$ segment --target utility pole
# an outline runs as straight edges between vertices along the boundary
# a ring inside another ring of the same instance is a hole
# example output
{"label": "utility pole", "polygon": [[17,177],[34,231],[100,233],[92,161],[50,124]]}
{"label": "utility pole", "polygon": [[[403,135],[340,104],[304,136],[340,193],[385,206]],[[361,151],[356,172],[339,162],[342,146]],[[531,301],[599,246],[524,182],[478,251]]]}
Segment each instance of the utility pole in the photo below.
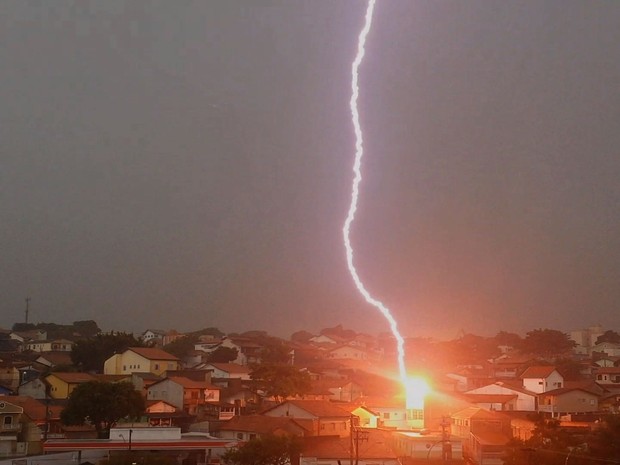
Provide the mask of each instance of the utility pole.
{"label": "utility pole", "polygon": [[[368,431],[363,430],[363,429],[355,424],[356,417],[353,415],[351,415],[351,423],[350,446],[350,461],[351,465],[358,465],[360,457],[359,450],[359,445],[360,441],[368,441]],[[354,455],[355,457],[355,463],[354,460]]]}
{"label": "utility pole", "polygon": [[25,299],[26,306],[25,311],[25,323],[28,324],[29,316],[29,304],[31,299],[28,295]]}

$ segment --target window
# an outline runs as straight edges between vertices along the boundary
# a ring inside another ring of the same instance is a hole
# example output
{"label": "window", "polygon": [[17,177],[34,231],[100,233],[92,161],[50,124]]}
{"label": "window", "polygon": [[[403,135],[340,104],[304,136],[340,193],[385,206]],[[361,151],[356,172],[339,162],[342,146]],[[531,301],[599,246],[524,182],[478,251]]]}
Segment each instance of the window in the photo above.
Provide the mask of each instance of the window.
{"label": "window", "polygon": [[390,417],[390,413],[388,412],[384,412],[383,417],[385,419],[389,419]]}
{"label": "window", "polygon": [[249,437],[250,440],[256,439],[257,435],[255,434],[250,434]]}
{"label": "window", "polygon": [[236,434],[237,438],[237,439],[242,440],[243,438],[243,433],[240,432]]}
{"label": "window", "polygon": [[154,364],[154,369],[157,370],[159,370],[159,364],[157,363]]}
{"label": "window", "polygon": [[12,426],[13,420],[12,416],[5,416],[3,422],[5,427],[9,428]]}

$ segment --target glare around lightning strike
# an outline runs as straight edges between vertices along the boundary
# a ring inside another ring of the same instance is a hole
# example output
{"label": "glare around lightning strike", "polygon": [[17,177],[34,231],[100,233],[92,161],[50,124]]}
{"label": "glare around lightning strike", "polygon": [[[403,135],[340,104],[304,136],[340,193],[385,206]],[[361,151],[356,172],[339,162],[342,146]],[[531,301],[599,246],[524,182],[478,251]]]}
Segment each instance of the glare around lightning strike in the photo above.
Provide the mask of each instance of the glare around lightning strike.
{"label": "glare around lightning strike", "polygon": [[365,45],[367,36],[370,30],[374,11],[375,0],[369,0],[366,12],[364,25],[358,37],[357,53],[352,64],[352,72],[350,108],[355,136],[355,156],[353,168],[354,175],[351,201],[343,228],[343,232],[348,268],[358,290],[369,304],[377,308],[388,321],[391,331],[397,342],[399,376],[404,383],[407,378],[404,357],[404,340],[398,329],[397,323],[390,311],[383,303],[372,296],[366,288],[360,278],[354,263],[354,253],[350,238],[350,230],[357,209],[359,193],[359,187],[362,179],[361,168],[361,162],[363,155],[363,135],[361,127],[358,106],[359,87],[358,82],[359,68],[365,54]]}

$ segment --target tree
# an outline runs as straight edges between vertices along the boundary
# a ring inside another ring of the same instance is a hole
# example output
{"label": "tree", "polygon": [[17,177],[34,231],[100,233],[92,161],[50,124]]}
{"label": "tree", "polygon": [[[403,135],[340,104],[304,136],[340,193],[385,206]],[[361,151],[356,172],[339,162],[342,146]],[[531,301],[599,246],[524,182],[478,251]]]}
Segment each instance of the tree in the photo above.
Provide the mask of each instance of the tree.
{"label": "tree", "polygon": [[273,396],[279,401],[291,396],[302,395],[308,393],[311,389],[311,382],[310,377],[307,372],[303,372],[292,366],[288,365],[262,364],[256,366],[250,374],[251,379],[255,382],[257,389],[262,390],[268,396]]}
{"label": "tree", "polygon": [[194,349],[195,345],[198,341],[199,336],[195,334],[188,334],[190,335],[185,335],[176,339],[163,347],[163,350],[181,359],[182,359],[191,353]]}
{"label": "tree", "polygon": [[66,425],[80,425],[88,423],[94,426],[100,438],[104,438],[106,433],[122,418],[137,419],[145,412],[145,400],[130,382],[112,383],[96,381],[91,381],[79,385],[70,394],[66,408],[61,413],[61,422]]}
{"label": "tree", "polygon": [[292,334],[290,338],[292,342],[302,343],[306,343],[314,336],[313,334],[309,332],[304,330],[300,330]]}
{"label": "tree", "polygon": [[599,344],[605,342],[616,343],[620,343],[620,334],[619,334],[615,331],[611,330],[607,330],[600,336],[596,339],[596,344]]}
{"label": "tree", "polygon": [[518,348],[522,341],[522,338],[517,334],[504,331],[501,331],[496,334],[495,339],[498,345],[508,346],[514,348]]}
{"label": "tree", "polygon": [[238,350],[235,348],[221,346],[217,348],[212,352],[207,355],[207,361],[213,363],[228,363],[233,361],[237,359],[238,355]]}
{"label": "tree", "polygon": [[613,459],[617,460],[620,456],[620,418],[616,415],[608,415],[603,422],[603,426],[594,431],[589,439],[589,455],[598,459]]}
{"label": "tree", "polygon": [[108,333],[97,334],[94,338],[80,340],[75,343],[72,349],[71,356],[72,362],[82,371],[86,371],[101,372],[106,360],[116,353],[124,352],[128,347],[144,347],[145,343],[135,338],[131,333],[116,333],[112,332]]}
{"label": "tree", "polygon": [[301,442],[298,437],[288,436],[284,436],[267,435],[249,441],[239,448],[228,450],[222,457],[224,463],[231,465],[287,465],[294,462],[299,456],[301,452]]}
{"label": "tree", "polygon": [[522,341],[519,348],[522,352],[537,355],[545,358],[549,358],[567,353],[574,348],[576,344],[567,334],[557,330],[547,329],[537,329],[527,333],[525,338]]}
{"label": "tree", "polygon": [[97,323],[93,320],[84,320],[80,321],[73,321],[73,327],[77,333],[84,337],[93,337],[100,333],[101,329],[99,328]]}

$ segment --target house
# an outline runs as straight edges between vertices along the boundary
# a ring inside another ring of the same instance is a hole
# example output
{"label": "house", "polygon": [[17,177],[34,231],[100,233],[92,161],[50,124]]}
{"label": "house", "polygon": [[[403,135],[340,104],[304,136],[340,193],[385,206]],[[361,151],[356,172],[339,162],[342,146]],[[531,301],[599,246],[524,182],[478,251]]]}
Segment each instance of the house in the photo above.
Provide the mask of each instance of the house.
{"label": "house", "polygon": [[361,348],[345,344],[329,349],[326,353],[326,357],[330,359],[339,360],[368,360],[369,358],[367,351]]}
{"label": "house", "polygon": [[152,347],[161,347],[171,343],[172,342],[177,339],[184,336],[184,335],[180,333],[173,329],[169,331],[157,329],[148,329],[140,335],[140,340]]}
{"label": "house", "polygon": [[151,401],[156,400],[163,400],[179,408],[181,408],[190,415],[200,417],[204,414],[204,407],[206,402],[219,402],[220,388],[216,387],[205,381],[198,381],[183,377],[169,377],[151,385],[147,391],[147,400]]}
{"label": "house", "polygon": [[600,385],[607,388],[620,387],[620,367],[602,367],[594,369],[594,374],[596,382]]}
{"label": "house", "polygon": [[66,372],[53,372],[43,378],[45,382],[49,387],[49,394],[52,399],[67,399],[73,390],[79,385],[88,382],[97,381],[96,377],[88,373]]}
{"label": "house", "polygon": [[378,419],[378,427],[393,429],[411,429],[407,418],[407,413],[404,400],[396,400],[389,398],[374,396],[363,396],[355,401],[358,405],[367,409],[377,415]]}
{"label": "house", "polygon": [[565,388],[567,387],[544,392],[539,395],[538,411],[549,413],[555,418],[571,413],[576,413],[597,412],[599,409],[598,400],[600,395],[584,388]]}
{"label": "house", "polygon": [[43,452],[41,440],[43,438],[61,437],[63,433],[60,420],[60,416],[63,406],[42,401],[26,396],[8,396],[3,399],[23,409],[23,413],[20,419],[22,425],[19,439],[27,443],[26,448],[28,454],[31,455]]}
{"label": "house", "polygon": [[27,396],[36,399],[46,399],[46,394],[48,387],[44,381],[39,378],[35,378],[22,384],[18,387],[17,391],[20,396]]}
{"label": "house", "polygon": [[594,345],[591,350],[593,354],[595,352],[599,353],[603,353],[611,357],[616,357],[620,356],[620,344],[611,342],[602,342]]}
{"label": "house", "polygon": [[226,439],[235,439],[245,441],[251,440],[266,435],[281,435],[302,437],[312,433],[312,421],[288,417],[273,417],[253,414],[255,415],[236,416],[223,423],[219,426],[217,436]]}
{"label": "house", "polygon": [[535,360],[532,356],[511,354],[513,355],[505,354],[493,360],[490,369],[490,376],[495,378],[508,379],[517,379],[519,373],[523,371],[528,366],[534,364]]}
{"label": "house", "polygon": [[130,347],[120,354],[116,354],[106,360],[104,364],[104,374],[116,375],[146,372],[161,376],[168,370],[180,370],[180,360],[176,357],[160,349],[156,348]]}
{"label": "house", "polygon": [[531,366],[522,373],[520,377],[523,383],[523,387],[531,392],[540,393],[550,390],[558,389],[564,387],[564,377],[558,372],[554,366]]}
{"label": "house", "polygon": [[510,410],[510,407],[517,411],[528,411],[535,412],[537,409],[537,398],[536,393],[530,391],[522,387],[506,382],[500,381],[492,384],[468,391],[464,394],[466,398],[471,398],[470,395],[498,395],[517,396],[514,401],[504,398],[504,402],[499,401],[508,408],[504,410]]}
{"label": "house", "polygon": [[23,344],[23,349],[32,351],[37,352],[50,352],[54,351],[59,352],[71,352],[73,346],[73,342],[65,339],[59,339],[55,340],[32,340],[28,341]]}
{"label": "house", "polygon": [[502,458],[506,451],[506,447],[510,440],[511,428],[510,417],[497,412],[488,411],[478,407],[470,407],[455,413],[451,417],[451,434],[462,439],[463,443],[463,455],[469,462],[481,465],[498,465],[503,463]]}
{"label": "house", "polygon": [[470,393],[463,395],[470,403],[487,410],[502,411],[510,411],[517,410],[516,407],[518,398],[518,394],[474,394]]}
{"label": "house", "polygon": [[163,338],[166,333],[166,331],[158,329],[147,329],[141,334],[140,339],[145,343],[153,345],[162,345]]}
{"label": "house", "polygon": [[357,417],[357,426],[364,428],[377,428],[380,423],[380,415],[366,407],[362,406],[357,406],[350,409],[351,414]]}
{"label": "house", "polygon": [[213,384],[222,388],[220,395],[220,400],[223,402],[234,405],[236,409],[236,414],[242,414],[251,412],[255,412],[260,401],[260,396],[254,391],[247,386],[243,384],[242,380],[238,378],[226,378],[222,379],[212,378],[212,382]]}
{"label": "house", "polygon": [[0,457],[8,458],[13,457],[26,455],[27,451],[25,442],[18,440],[18,436],[21,431],[22,426],[20,420],[23,413],[23,408],[4,399],[0,399]]}
{"label": "house", "polygon": [[49,352],[45,352],[35,359],[33,363],[34,366],[39,367],[43,370],[49,370],[56,367],[67,367],[73,365],[70,352],[64,351],[51,351]]}
{"label": "house", "polygon": [[19,368],[13,363],[11,362],[0,361],[0,384],[9,388],[10,389],[16,389],[19,385],[21,380]]}
{"label": "house", "polygon": [[310,400],[288,400],[262,412],[263,415],[274,417],[288,417],[303,420],[312,420],[312,434],[318,436],[335,435],[344,437],[349,435],[351,427],[351,414],[347,411],[328,401]]}
{"label": "house", "polygon": [[145,416],[147,417],[149,425],[153,427],[179,427],[183,429],[187,429],[194,418],[182,409],[162,400],[152,400],[147,402]]}
{"label": "house", "polygon": [[322,334],[315,336],[311,337],[308,341],[309,343],[317,345],[330,344],[334,344],[334,345],[342,343],[343,341],[336,337],[323,334]]}
{"label": "house", "polygon": [[232,362],[245,366],[252,364],[261,363],[261,353],[265,347],[249,338],[237,337],[226,337],[221,341],[221,346],[231,348],[237,349],[238,353],[237,359]]}
{"label": "house", "polygon": [[303,442],[300,465],[314,465],[318,463],[328,465],[334,465],[349,464],[352,460],[359,465],[397,465],[401,463],[397,455],[390,445],[391,439],[388,432],[373,430],[354,430],[352,439],[341,437],[328,437],[324,436],[303,438]]}
{"label": "house", "polygon": [[206,371],[210,371],[212,378],[238,378],[244,380],[250,380],[250,370],[247,366],[243,366],[235,363],[219,363],[214,362],[210,363],[204,363],[194,368]]}

